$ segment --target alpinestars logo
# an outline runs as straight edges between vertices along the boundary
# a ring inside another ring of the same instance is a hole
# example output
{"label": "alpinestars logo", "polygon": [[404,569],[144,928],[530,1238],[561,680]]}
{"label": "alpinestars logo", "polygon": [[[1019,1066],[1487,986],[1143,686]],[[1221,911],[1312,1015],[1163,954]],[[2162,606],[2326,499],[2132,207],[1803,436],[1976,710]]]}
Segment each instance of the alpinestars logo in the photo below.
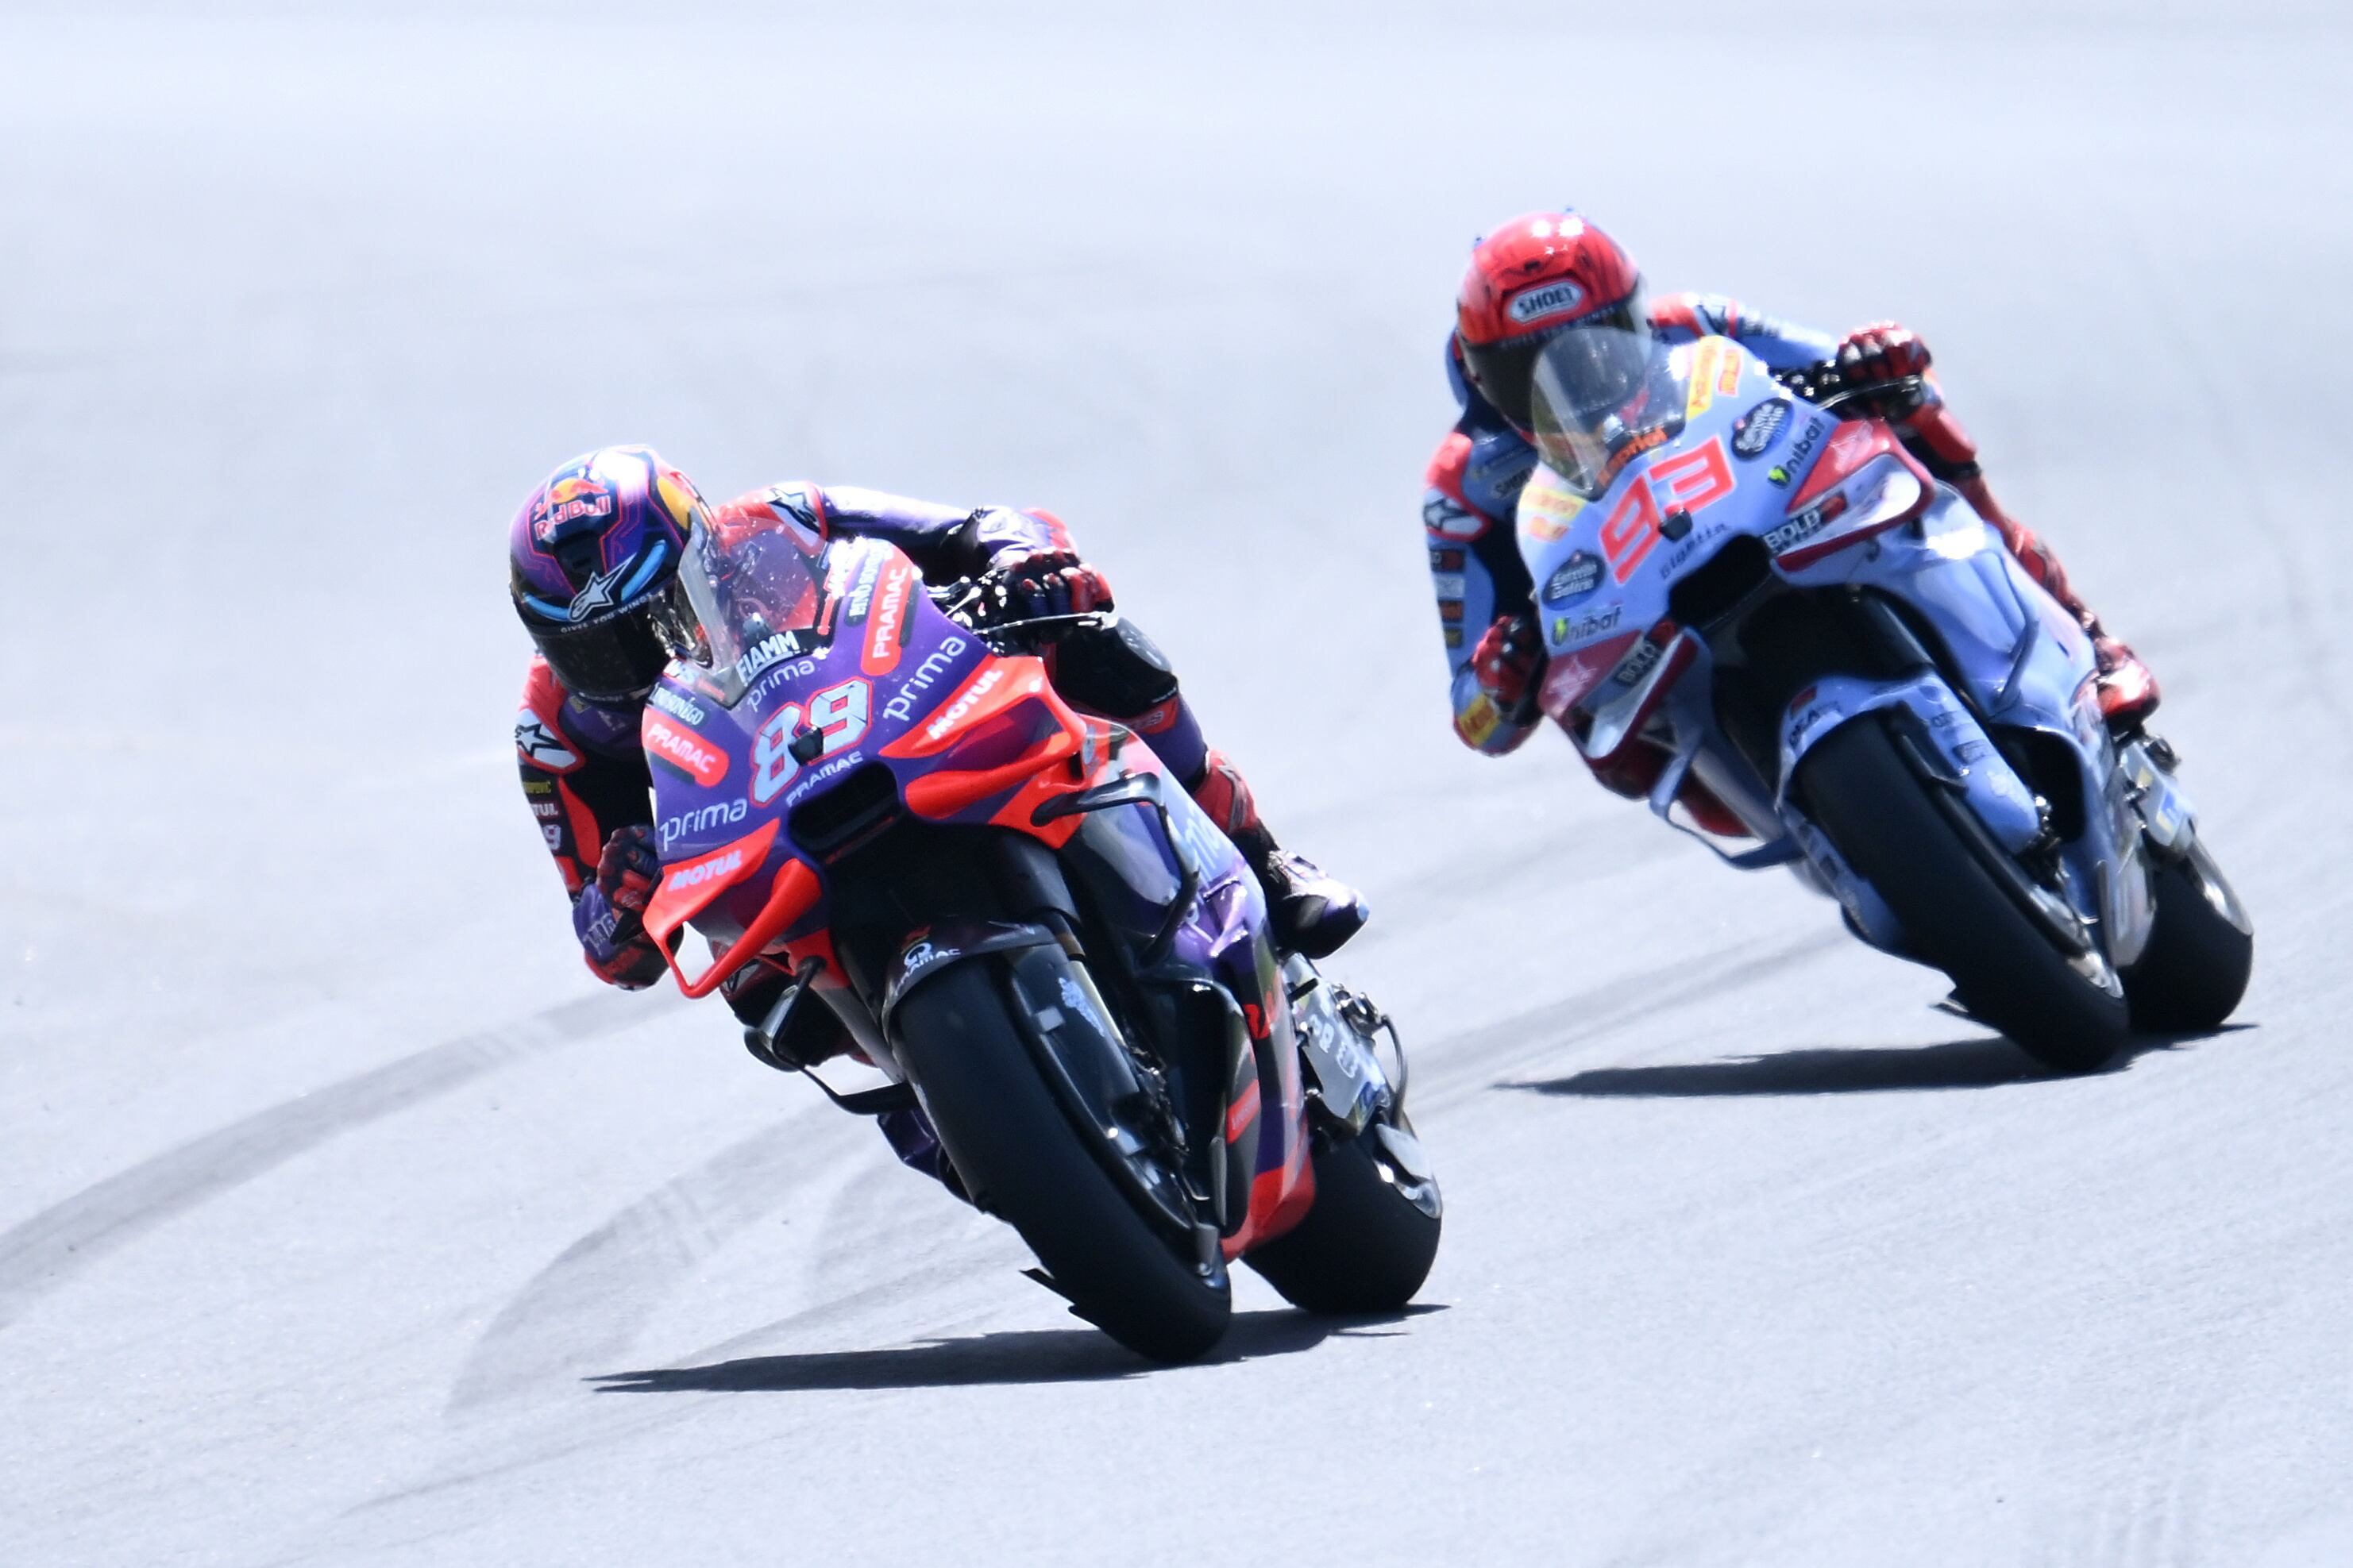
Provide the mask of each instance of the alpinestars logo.
{"label": "alpinestars logo", "polygon": [[586,620],[600,610],[611,608],[616,603],[614,589],[630,567],[628,562],[593,576],[569,604],[568,617],[575,622]]}
{"label": "alpinestars logo", "polygon": [[515,732],[516,745],[523,759],[540,767],[555,772],[567,771],[579,765],[580,758],[533,713],[526,710],[518,719]]}

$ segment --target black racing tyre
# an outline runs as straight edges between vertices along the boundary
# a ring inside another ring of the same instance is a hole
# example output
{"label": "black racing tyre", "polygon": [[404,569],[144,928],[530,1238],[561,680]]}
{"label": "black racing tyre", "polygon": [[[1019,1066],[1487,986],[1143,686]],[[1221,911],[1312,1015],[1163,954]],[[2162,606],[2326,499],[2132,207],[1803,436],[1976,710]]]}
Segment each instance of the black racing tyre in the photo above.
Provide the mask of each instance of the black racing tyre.
{"label": "black racing tyre", "polygon": [[927,979],[896,1005],[892,1031],[924,1106],[959,1175],[979,1206],[1012,1224],[1080,1314],[1141,1355],[1168,1363],[1191,1360],[1209,1351],[1226,1331],[1231,1310],[1230,1281],[1221,1263],[1205,1277],[1182,1255],[1165,1229],[1145,1219],[1089,1150],[1033,1059],[1006,993],[1007,981],[994,961],[965,962]]}
{"label": "black racing tyre", "polygon": [[2147,947],[2123,977],[2135,1028],[2152,1034],[2188,1034],[2213,1030],[2228,1019],[2243,995],[2251,973],[2253,946],[2251,924],[2229,886],[2200,842],[2193,840],[2189,857],[2159,864],[2153,884],[2158,911]]}
{"label": "black racing tyre", "polygon": [[1980,858],[1980,851],[1929,797],[1929,786],[1906,764],[1880,717],[1868,715],[1840,727],[1815,745],[1799,765],[1793,784],[1812,817],[1856,872],[1875,889],[1901,923],[1909,946],[1951,978],[1965,1005],[2047,1066],[2061,1072],[2090,1072],[2106,1064],[2129,1038],[2126,1002],[2070,963],[2054,938],[2029,915]]}
{"label": "black racing tyre", "polygon": [[1369,1127],[1361,1136],[1324,1148],[1314,1156],[1316,1194],[1308,1215],[1292,1231],[1244,1255],[1247,1261],[1294,1306],[1315,1314],[1347,1315],[1398,1311],[1409,1302],[1426,1279],[1438,1248],[1443,1221],[1411,1202],[1384,1173],[1376,1152],[1376,1133]]}

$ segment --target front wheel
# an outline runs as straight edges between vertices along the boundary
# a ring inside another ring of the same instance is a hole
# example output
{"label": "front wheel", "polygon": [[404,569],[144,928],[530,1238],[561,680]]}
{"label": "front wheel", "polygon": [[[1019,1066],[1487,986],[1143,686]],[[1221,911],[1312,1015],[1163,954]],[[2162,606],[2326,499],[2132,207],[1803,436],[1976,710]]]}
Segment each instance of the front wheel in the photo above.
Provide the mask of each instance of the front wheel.
{"label": "front wheel", "polygon": [[2126,1043],[2130,1028],[2123,991],[2099,949],[2072,955],[2013,897],[2014,865],[1991,866],[1982,858],[2001,853],[1996,846],[1973,842],[1930,796],[1928,784],[1905,763],[1882,720],[1868,714],[1840,727],[1817,743],[1800,763],[1793,784],[1808,811],[1854,870],[1873,886],[1894,914],[1912,949],[1950,977],[1966,1005],[2047,1066],[2063,1072],[2088,1072],[2106,1064]]}
{"label": "front wheel", "polygon": [[1247,1254],[1245,1258],[1293,1305],[1317,1314],[1346,1315],[1397,1311],[1411,1300],[1428,1276],[1439,1246],[1442,1219],[1436,1182],[1406,1124],[1393,1129],[1376,1123],[1353,1139],[1322,1148],[1314,1158],[1315,1196],[1307,1215],[1293,1230]]}
{"label": "front wheel", "polygon": [[1079,1314],[1142,1355],[1170,1363],[1197,1358],[1215,1345],[1227,1329],[1231,1309],[1230,1280],[1220,1259],[1201,1258],[1163,1225],[1153,1223],[1113,1181],[1042,1076],[1008,994],[1008,980],[993,961],[983,959],[962,963],[923,982],[898,1004],[892,1023],[896,1044],[949,1158],[977,1205],[1012,1224]]}
{"label": "front wheel", "polygon": [[2185,1034],[2217,1029],[2239,1005],[2251,975],[2253,942],[2252,921],[2200,839],[2192,838],[2187,854],[2160,865],[2154,885],[2157,912],[2148,944],[2124,978],[2134,1026],[2146,1033]]}

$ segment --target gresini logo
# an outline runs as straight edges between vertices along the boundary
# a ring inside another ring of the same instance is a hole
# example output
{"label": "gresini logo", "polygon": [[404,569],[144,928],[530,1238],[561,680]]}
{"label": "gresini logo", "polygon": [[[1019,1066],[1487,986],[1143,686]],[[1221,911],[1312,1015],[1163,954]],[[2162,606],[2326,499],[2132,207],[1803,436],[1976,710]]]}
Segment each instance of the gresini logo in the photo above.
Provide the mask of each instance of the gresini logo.
{"label": "gresini logo", "polygon": [[607,572],[595,574],[569,604],[568,617],[575,622],[586,620],[600,610],[611,608],[615,603],[614,588],[632,564],[626,562]]}
{"label": "gresini logo", "polygon": [[1001,682],[1004,673],[1002,666],[995,666],[987,670],[978,678],[927,727],[925,732],[927,739],[936,741],[947,734],[968,715],[984,697]]}
{"label": "gresini logo", "polygon": [[952,636],[943,641],[940,647],[926,657],[913,674],[903,682],[883,708],[884,718],[895,721],[903,721],[912,718],[916,709],[918,699],[931,689],[969,645],[961,637]]}
{"label": "gresini logo", "polygon": [[659,828],[659,847],[666,851],[674,842],[691,837],[700,836],[710,829],[741,823],[747,814],[748,805],[744,799],[739,798],[726,804],[709,805],[663,820]]}
{"label": "gresini logo", "polygon": [[1576,282],[1562,279],[1523,293],[1513,299],[1505,311],[1514,323],[1525,325],[1545,318],[1576,310],[1585,297]]}

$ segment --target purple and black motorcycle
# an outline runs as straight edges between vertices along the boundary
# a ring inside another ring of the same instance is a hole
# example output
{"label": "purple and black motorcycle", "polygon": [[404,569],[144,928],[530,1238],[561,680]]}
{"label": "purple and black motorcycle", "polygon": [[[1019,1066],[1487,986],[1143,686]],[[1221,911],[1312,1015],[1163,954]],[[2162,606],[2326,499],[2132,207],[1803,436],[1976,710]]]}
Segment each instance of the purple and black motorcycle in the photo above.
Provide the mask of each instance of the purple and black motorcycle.
{"label": "purple and black motorcycle", "polygon": [[[1338,1314],[1397,1310],[1413,1297],[1432,1264],[1442,1221],[1438,1183],[1405,1114],[1406,1064],[1393,1026],[1369,1000],[1272,946],[1262,896],[1238,852],[1130,731],[1061,701],[1034,648],[1084,616],[988,624],[984,595],[968,584],[929,588],[903,553],[879,539],[819,540],[788,526],[694,535],[681,575],[711,643],[707,662],[675,662],[648,703],[641,736],[652,773],[665,870],[646,918],[687,995],[704,996],[748,964],[770,965],[791,982],[749,1037],[755,1054],[791,1068],[815,1008],[828,1009],[889,1084],[836,1100],[865,1114],[921,1109],[970,1200],[1016,1226],[1075,1312],[1148,1357],[1177,1362],[1212,1348],[1230,1316],[1229,1263],[1244,1258],[1298,1307]],[[711,963],[691,976],[680,965],[678,933],[690,923],[710,942]]]}

